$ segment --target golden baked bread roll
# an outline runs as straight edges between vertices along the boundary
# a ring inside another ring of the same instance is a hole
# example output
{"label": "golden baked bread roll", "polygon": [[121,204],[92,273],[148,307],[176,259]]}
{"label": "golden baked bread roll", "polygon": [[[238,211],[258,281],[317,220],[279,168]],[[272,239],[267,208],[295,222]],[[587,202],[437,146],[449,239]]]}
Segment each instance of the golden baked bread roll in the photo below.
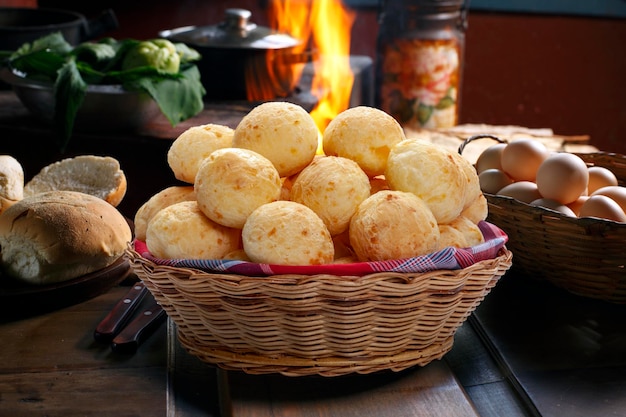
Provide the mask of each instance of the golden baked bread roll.
{"label": "golden baked bread roll", "polygon": [[354,160],[365,172],[369,177],[373,177],[384,174],[388,155],[393,146],[406,138],[403,130],[399,123],[391,116],[383,111],[376,108],[365,106],[357,106],[343,111],[330,121],[323,133],[323,149],[325,154],[331,156],[339,156]]}
{"label": "golden baked bread roll", "polygon": [[466,242],[466,246],[469,247],[474,246],[483,242],[484,242],[484,238],[480,229],[477,224],[476,224],[467,218],[463,216],[459,216],[447,225],[459,231],[464,237]]}
{"label": "golden baked bread roll", "polygon": [[67,158],[53,163],[45,167],[24,185],[24,196],[32,196],[39,193],[56,190],[75,191],[92,195],[102,199],[117,207],[124,197],[127,190],[127,179],[121,168],[118,160],[109,156],[82,155],[71,158]]}
{"label": "golden baked bread roll", "polygon": [[227,126],[216,124],[203,124],[205,125],[194,126],[187,129],[176,138],[170,147],[167,154],[167,161],[170,168],[173,172],[176,179],[190,184],[194,183],[198,168],[203,159],[207,157],[215,150],[232,146],[234,130]]}
{"label": "golden baked bread roll", "polygon": [[193,185],[187,186],[170,186],[154,194],[150,199],[140,206],[135,215],[134,220],[134,226],[135,238],[141,241],[145,241],[146,235],[147,225],[157,212],[166,207],[179,202],[186,201],[195,201],[195,191]]}
{"label": "golden baked bread roll", "polygon": [[167,206],[160,210],[149,223],[146,232],[146,244],[151,253],[157,257],[169,259],[183,258],[190,259],[220,259],[239,248],[241,231],[220,225],[207,218],[200,210],[196,201],[184,201]]}
{"label": "golden baked bread roll", "polygon": [[205,215],[215,222],[228,227],[242,228],[248,216],[259,206],[280,199],[282,186],[280,177],[274,165],[266,158],[258,153],[251,150],[240,148],[224,148],[215,151],[205,159],[199,168],[194,186],[199,207]]}
{"label": "golden baked bread roll", "polygon": [[292,186],[290,195],[291,200],[305,205],[310,208],[323,220],[332,236],[342,233],[348,228],[350,220],[360,203],[370,195],[370,182],[368,177],[355,161],[341,157],[325,156],[316,159],[299,173]]}
{"label": "golden baked bread roll", "polygon": [[0,213],[23,198],[24,184],[24,174],[22,164],[13,157],[9,155],[0,155]]}
{"label": "golden baked bread roll", "polygon": [[439,225],[440,235],[438,249],[439,250],[449,247],[463,248],[469,246],[466,238],[463,233],[459,230],[448,224]]}
{"label": "golden baked bread roll", "polygon": [[264,156],[272,162],[282,178],[297,173],[310,163],[314,157],[318,148],[319,136],[318,128],[310,114],[302,107],[293,103],[277,101],[278,102],[266,102],[257,106],[244,116],[235,129],[233,141],[233,146],[252,150]]}
{"label": "golden baked bread roll", "polygon": [[379,261],[405,258],[423,255],[433,252],[438,248],[439,228],[435,217],[425,203],[418,197],[412,193],[392,190],[382,190],[365,199],[358,208],[350,223],[349,232],[350,243],[360,261]]}
{"label": "golden baked bread roll", "polygon": [[488,202],[485,196],[481,192],[475,200],[469,203],[462,211],[460,215],[467,218],[471,221],[476,224],[482,220],[486,220],[488,215]]}
{"label": "golden baked bread roll", "polygon": [[452,155],[453,151],[433,144],[417,140],[406,140],[393,147],[389,155],[385,176],[391,189],[413,193],[426,203],[440,224],[448,223],[460,215],[466,204],[466,190],[468,179],[457,157]]}
{"label": "golden baked bread roll", "polygon": [[449,153],[456,161],[465,178],[465,184],[463,188],[465,189],[465,200],[463,206],[464,210],[466,208],[482,195],[482,191],[480,186],[480,182],[477,171],[470,161],[465,158],[457,152],[449,152]]}
{"label": "golden baked bread roll", "polygon": [[121,256],[132,238],[131,230],[127,221],[115,207],[100,198],[88,194],[71,191],[49,191],[26,197],[13,205],[0,215],[0,255],[2,268],[6,274],[32,284],[48,284],[69,280],[104,268],[112,264]]}
{"label": "golden baked bread roll", "polygon": [[317,216],[313,210],[299,203],[281,200],[266,204],[259,207],[249,216],[242,230],[242,241],[244,250],[253,262],[284,265],[310,265],[329,264],[334,260],[334,247],[332,238],[322,219]]}

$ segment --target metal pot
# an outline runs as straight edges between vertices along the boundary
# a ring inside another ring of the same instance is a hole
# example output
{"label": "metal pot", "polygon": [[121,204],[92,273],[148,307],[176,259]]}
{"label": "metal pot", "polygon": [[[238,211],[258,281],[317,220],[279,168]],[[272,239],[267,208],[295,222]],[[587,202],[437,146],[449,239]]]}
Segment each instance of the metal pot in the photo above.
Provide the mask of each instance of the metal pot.
{"label": "metal pot", "polygon": [[106,10],[97,18],[88,21],[82,14],[76,12],[49,8],[8,8],[0,8],[0,50],[7,51],[14,51],[24,43],[33,41],[54,32],[61,32],[68,43],[75,45],[94,38],[110,30],[117,28],[118,22],[112,10]]}
{"label": "metal pot", "polygon": [[[269,28],[262,27],[250,22],[251,12],[244,9],[233,8],[225,10],[225,21],[213,26],[188,26],[159,32],[160,36],[176,42],[182,42],[195,49],[203,56],[197,64],[200,71],[203,85],[207,91],[207,99],[230,100],[261,100],[286,96],[292,92],[293,76],[289,66],[310,60],[310,54],[295,52],[302,42],[285,33],[278,32]],[[252,93],[249,87],[252,84],[265,87]]]}

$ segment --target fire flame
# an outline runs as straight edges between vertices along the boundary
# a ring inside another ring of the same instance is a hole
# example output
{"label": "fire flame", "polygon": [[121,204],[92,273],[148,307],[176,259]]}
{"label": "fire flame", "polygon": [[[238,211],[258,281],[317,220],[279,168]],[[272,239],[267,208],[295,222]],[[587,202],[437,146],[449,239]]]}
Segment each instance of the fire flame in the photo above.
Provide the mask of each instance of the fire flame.
{"label": "fire flame", "polygon": [[[313,62],[312,94],[317,98],[317,103],[311,113],[321,133],[331,120],[338,114],[349,107],[354,75],[350,66],[350,51],[351,31],[355,17],[355,13],[345,8],[340,0],[273,0],[271,4],[269,14],[270,26],[301,40],[302,44],[293,53],[304,54],[308,48],[314,49],[316,58]],[[305,65],[285,65],[291,73],[291,80],[296,84],[300,79]]]}

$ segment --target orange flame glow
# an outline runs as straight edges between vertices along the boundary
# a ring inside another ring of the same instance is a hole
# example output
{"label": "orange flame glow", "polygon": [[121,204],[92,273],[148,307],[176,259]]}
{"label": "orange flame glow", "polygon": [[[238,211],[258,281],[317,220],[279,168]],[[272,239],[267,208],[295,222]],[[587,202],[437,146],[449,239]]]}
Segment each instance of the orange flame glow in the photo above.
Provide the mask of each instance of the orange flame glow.
{"label": "orange flame glow", "polygon": [[316,122],[318,129],[322,132],[329,122],[338,114],[349,107],[350,98],[354,79],[354,75],[351,69],[349,60],[350,50],[351,30],[355,15],[347,11],[338,0],[323,0],[314,2],[313,15],[317,17],[313,21],[313,31],[314,43],[318,48],[320,57],[314,64],[315,72],[312,84],[313,93],[319,98],[318,104],[311,113]]}
{"label": "orange flame glow", "polygon": [[[341,0],[273,0],[270,6],[270,25],[280,31],[288,33],[292,36],[303,41],[294,53],[304,53],[307,48],[312,48],[317,58],[313,61],[314,71],[312,83],[312,94],[319,100],[311,113],[321,133],[334,117],[349,106],[354,76],[350,66],[350,53],[351,31],[355,14],[344,7]],[[287,65],[291,72],[291,79],[296,83],[300,78],[305,65]]]}

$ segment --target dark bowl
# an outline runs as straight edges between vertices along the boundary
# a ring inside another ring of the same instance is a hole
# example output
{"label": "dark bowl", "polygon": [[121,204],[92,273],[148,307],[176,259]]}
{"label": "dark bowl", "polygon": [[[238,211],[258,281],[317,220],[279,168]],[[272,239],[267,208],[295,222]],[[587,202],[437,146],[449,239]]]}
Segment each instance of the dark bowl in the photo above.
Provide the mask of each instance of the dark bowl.
{"label": "dark bowl", "polygon": [[22,44],[33,41],[55,32],[61,32],[67,42],[74,45],[87,40],[92,39],[110,30],[118,27],[117,19],[112,10],[106,10],[96,18],[87,20],[83,14],[72,11],[50,8],[26,8],[0,7],[0,51],[13,51],[19,48]]}
{"label": "dark bowl", "polygon": [[[132,92],[124,90],[121,85],[90,85],[81,107],[78,111],[74,126],[76,130],[85,131],[131,131],[136,130],[146,125],[161,113],[157,104],[148,94],[141,92]],[[53,88],[51,84],[28,79],[19,75],[7,68],[3,68],[0,72],[0,78],[10,85],[22,103],[34,116],[47,123],[52,124],[54,116],[55,102]]]}

